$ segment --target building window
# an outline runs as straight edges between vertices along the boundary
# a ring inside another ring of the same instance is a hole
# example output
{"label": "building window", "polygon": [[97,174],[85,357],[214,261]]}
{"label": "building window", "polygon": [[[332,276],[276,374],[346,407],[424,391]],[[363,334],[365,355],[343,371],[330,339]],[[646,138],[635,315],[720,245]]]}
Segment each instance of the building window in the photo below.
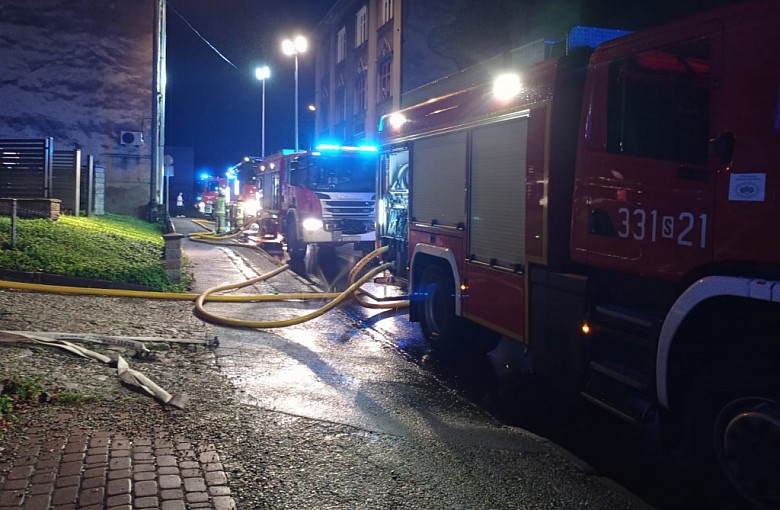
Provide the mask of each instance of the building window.
{"label": "building window", "polygon": [[356,18],[356,34],[355,47],[358,47],[367,41],[367,35],[368,30],[367,25],[367,6],[363,6],[357,13]]}
{"label": "building window", "polygon": [[390,42],[387,38],[383,38],[380,44],[378,55],[380,59],[387,56],[392,53],[392,46]]}
{"label": "building window", "polygon": [[391,74],[392,58],[387,58],[378,63],[377,74],[377,86],[378,84],[377,96],[379,101],[387,99],[391,97]]}
{"label": "building window", "polygon": [[337,48],[336,63],[340,63],[345,59],[346,53],[346,31],[344,26],[337,32]]}
{"label": "building window", "polygon": [[366,97],[366,73],[361,73],[363,74],[358,75],[355,82],[355,113],[365,112],[367,108]]}
{"label": "building window", "polygon": [[336,104],[335,121],[338,122],[344,122],[346,115],[345,111],[346,107],[346,94],[344,88],[340,88],[336,90],[336,96],[335,100]]}
{"label": "building window", "polygon": [[382,7],[380,15],[381,16],[380,23],[380,27],[393,19],[393,0],[382,0]]}

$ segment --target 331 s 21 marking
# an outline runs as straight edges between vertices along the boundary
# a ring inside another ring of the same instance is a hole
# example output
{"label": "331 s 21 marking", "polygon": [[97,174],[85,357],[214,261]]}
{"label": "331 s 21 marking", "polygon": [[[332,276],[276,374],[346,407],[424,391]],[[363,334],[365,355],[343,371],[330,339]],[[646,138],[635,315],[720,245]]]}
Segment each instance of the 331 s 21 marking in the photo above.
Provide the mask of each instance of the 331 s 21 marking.
{"label": "331 s 21 marking", "polygon": [[704,213],[696,213],[684,211],[674,215],[663,215],[657,210],[618,208],[620,227],[616,235],[624,239],[632,238],[638,241],[648,240],[655,243],[660,239],[669,239],[681,246],[706,248],[707,238],[708,215]]}

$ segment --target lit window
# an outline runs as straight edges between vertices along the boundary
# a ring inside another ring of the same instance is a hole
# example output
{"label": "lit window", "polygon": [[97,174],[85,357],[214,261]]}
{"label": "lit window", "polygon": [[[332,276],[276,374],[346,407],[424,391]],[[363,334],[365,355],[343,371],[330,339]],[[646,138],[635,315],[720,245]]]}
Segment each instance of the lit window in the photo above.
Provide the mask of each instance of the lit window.
{"label": "lit window", "polygon": [[393,19],[393,0],[382,0],[382,8],[381,13],[380,26],[383,25]]}
{"label": "lit window", "polygon": [[342,62],[345,58],[346,54],[346,31],[344,26],[337,32],[337,50],[336,63]]}
{"label": "lit window", "polygon": [[356,34],[355,47],[358,47],[367,41],[367,7],[363,6],[357,13],[356,18]]}

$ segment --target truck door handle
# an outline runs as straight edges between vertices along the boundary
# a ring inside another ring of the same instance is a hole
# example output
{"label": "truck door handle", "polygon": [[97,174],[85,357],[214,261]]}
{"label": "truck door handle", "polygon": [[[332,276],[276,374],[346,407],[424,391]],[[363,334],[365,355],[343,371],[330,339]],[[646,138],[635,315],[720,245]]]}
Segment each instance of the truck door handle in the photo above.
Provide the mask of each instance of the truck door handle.
{"label": "truck door handle", "polygon": [[690,180],[705,181],[709,179],[710,173],[708,169],[704,168],[688,167],[690,166],[681,165],[677,171],[677,177],[681,179]]}
{"label": "truck door handle", "polygon": [[615,237],[616,235],[610,216],[606,210],[598,208],[594,208],[589,211],[588,225],[590,234],[607,237]]}
{"label": "truck door handle", "polygon": [[733,132],[723,132],[718,138],[710,139],[708,142],[708,151],[709,155],[719,157],[722,164],[727,164],[732,163],[735,146],[735,136]]}

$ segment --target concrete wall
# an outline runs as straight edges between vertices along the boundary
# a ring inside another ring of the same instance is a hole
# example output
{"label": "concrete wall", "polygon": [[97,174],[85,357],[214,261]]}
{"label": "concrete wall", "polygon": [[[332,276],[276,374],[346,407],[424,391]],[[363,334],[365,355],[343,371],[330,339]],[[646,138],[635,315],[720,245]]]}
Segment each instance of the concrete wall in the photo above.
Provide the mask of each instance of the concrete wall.
{"label": "concrete wall", "polygon": [[[106,172],[105,211],[143,217],[150,199],[153,105],[153,53],[155,0],[1,0],[0,5],[0,138],[38,138],[53,136],[56,150],[82,149],[82,156],[94,155],[96,165],[104,165]],[[139,145],[119,143],[122,131],[141,133],[145,142]]]}

